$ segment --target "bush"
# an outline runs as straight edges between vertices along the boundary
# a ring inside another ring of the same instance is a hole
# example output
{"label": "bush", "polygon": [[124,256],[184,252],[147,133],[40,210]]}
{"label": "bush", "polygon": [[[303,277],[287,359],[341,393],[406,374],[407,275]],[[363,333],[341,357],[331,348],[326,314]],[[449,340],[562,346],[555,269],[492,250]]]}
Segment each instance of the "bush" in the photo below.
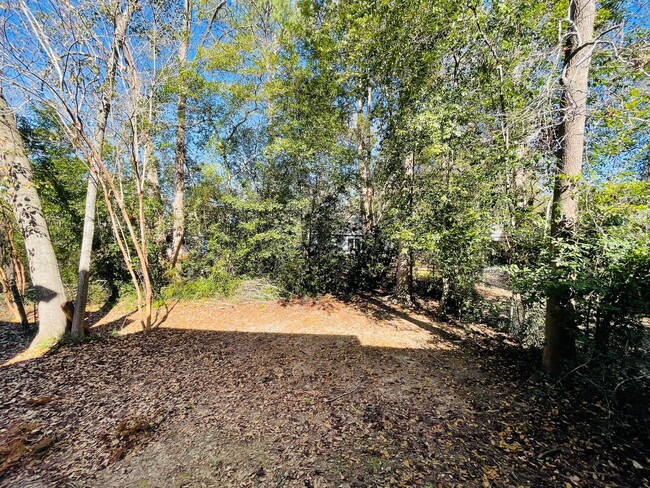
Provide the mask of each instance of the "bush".
{"label": "bush", "polygon": [[173,299],[196,300],[219,297],[225,297],[230,296],[237,287],[240,281],[227,276],[221,277],[200,278],[193,280],[180,280],[172,283],[165,287],[161,291],[161,297],[164,299]]}

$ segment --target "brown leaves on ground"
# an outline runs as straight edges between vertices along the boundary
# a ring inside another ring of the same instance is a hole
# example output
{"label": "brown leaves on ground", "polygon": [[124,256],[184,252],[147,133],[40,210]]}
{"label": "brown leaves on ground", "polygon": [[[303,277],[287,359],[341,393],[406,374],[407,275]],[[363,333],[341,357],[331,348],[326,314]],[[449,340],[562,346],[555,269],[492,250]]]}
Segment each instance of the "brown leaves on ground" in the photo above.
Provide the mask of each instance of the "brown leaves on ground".
{"label": "brown leaves on ground", "polygon": [[44,434],[36,423],[19,423],[13,424],[0,434],[0,478],[13,468],[24,465],[42,456],[55,443],[55,436],[51,434]]}
{"label": "brown leaves on ground", "polygon": [[[5,486],[49,485],[178,487],[183,486],[365,487],[370,486],[465,486],[603,487],[648,485],[648,455],[641,424],[617,431],[594,401],[578,398],[548,384],[535,371],[536,360],[505,346],[505,338],[479,326],[468,328],[436,323],[425,316],[397,309],[376,298],[345,302],[328,299],[289,303],[182,303],[172,306],[162,327],[148,334],[137,333],[63,347],[42,358],[1,368],[0,435],[22,440],[13,445],[17,452],[0,482]],[[130,321],[117,310],[105,319],[103,328],[108,331]],[[50,436],[56,441],[40,452],[35,446]],[[30,425],[36,432],[14,430],[18,425]]]}

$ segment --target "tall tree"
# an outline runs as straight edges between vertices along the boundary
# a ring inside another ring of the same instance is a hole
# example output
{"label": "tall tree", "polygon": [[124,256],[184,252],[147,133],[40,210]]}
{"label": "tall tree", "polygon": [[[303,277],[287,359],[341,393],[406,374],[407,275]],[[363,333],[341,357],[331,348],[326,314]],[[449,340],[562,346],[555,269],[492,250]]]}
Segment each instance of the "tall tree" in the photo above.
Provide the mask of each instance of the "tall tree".
{"label": "tall tree", "polygon": [[[185,181],[185,169],[187,157],[186,125],[187,95],[186,88],[180,85],[177,103],[176,139],[175,162],[175,185],[173,205],[173,221],[172,256],[171,267],[177,267],[181,264],[178,258],[183,246],[185,230],[185,212],[184,203]],[[186,67],[191,32],[192,10],[191,0],[183,0],[183,27],[179,44],[178,53],[179,67],[182,74]]]}
{"label": "tall tree", "polygon": [[[412,302],[413,296],[413,251],[410,243],[402,237],[398,241],[398,251],[396,271],[395,296],[408,302]],[[411,215],[413,206],[413,189],[414,167],[414,152],[409,152],[404,159],[404,175],[406,190],[406,207],[405,212]]]}
{"label": "tall tree", "polygon": [[[103,194],[112,232],[136,291],[141,325],[146,329],[151,326],[152,287],[147,256],[147,234],[141,230],[146,226],[143,220],[143,172],[140,158],[132,156],[140,145],[131,134],[115,134],[113,147],[127,147],[126,151],[115,151],[111,160],[103,158],[95,138],[98,115],[104,108],[103,92],[94,88],[103,84],[107,75],[105,64],[88,70],[88,60],[107,61],[111,59],[112,42],[117,25],[108,13],[123,11],[118,8],[124,5],[128,12],[133,13],[140,8],[139,0],[108,1],[98,6],[96,2],[56,3],[46,6],[58,12],[51,19],[45,14],[43,5],[27,3],[21,0],[12,10],[13,14],[7,17],[6,28],[0,38],[3,48],[0,52],[5,68],[2,77],[24,95],[33,97],[55,113],[59,121],[59,128],[89,163],[90,170]],[[131,193],[124,190],[130,183],[134,183],[137,191],[138,205],[137,222],[131,210]],[[119,128],[120,115],[132,120],[131,113],[122,109],[126,104],[119,104],[120,111],[111,118],[111,130]],[[46,18],[51,22],[58,22],[56,29],[46,29],[40,20]],[[19,35],[26,41],[17,46],[11,41]],[[131,87],[126,83],[119,86],[128,91]],[[110,32],[108,44],[103,29]],[[82,18],[91,18],[94,22],[84,22]]]}
{"label": "tall tree", "polygon": [[[584,148],[589,72],[593,50],[595,46],[593,36],[596,7],[595,0],[571,0],[569,8],[569,28],[564,49],[564,64],[560,81],[562,92],[560,104],[562,118],[556,133],[558,149],[556,174],[553,194],[552,209],[551,235],[554,240],[554,251],[557,251],[558,241],[569,241],[575,238],[578,219],[577,185],[582,173],[582,164]],[[546,308],[545,327],[545,345],[543,357],[543,367],[552,374],[557,374],[562,368],[564,362],[575,356],[575,317],[569,289],[563,282],[548,291]]]}
{"label": "tall tree", "polygon": [[93,239],[94,235],[97,194],[97,186],[96,175],[98,171],[98,163],[93,159],[101,159],[109,114],[110,114],[119,55],[123,45],[127,28],[132,15],[138,4],[137,0],[129,0],[122,11],[119,3],[114,7],[113,18],[114,32],[110,51],[106,66],[106,76],[102,90],[101,99],[94,134],[92,152],[93,157],[89,163],[92,169],[88,175],[87,190],[83,232],[79,264],[77,291],[75,301],[75,311],[72,326],[72,334],[76,336],[83,336],[83,325],[87,300]]}
{"label": "tall tree", "polygon": [[61,307],[67,300],[54,251],[38,194],[33,180],[31,164],[26,155],[21,135],[18,131],[15,117],[9,108],[4,96],[0,95],[0,161],[9,178],[9,193],[14,214],[24,239],[31,280],[35,290],[39,314],[39,330],[30,347],[50,345],[62,337],[66,329],[66,319]]}

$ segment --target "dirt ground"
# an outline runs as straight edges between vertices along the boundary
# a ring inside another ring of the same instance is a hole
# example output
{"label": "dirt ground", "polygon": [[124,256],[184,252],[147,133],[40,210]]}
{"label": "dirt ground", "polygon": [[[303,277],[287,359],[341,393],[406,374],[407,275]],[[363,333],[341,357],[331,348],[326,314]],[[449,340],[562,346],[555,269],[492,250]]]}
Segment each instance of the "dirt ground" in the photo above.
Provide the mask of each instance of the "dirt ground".
{"label": "dirt ground", "polygon": [[[514,347],[506,338],[480,326],[465,327],[435,322],[425,314],[402,310],[378,296],[343,301],[332,298],[298,302],[175,302],[159,311],[160,327],[143,334],[122,304],[97,321],[92,341],[62,346],[43,357],[0,367],[0,486],[180,487],[185,486],[333,487],[410,486],[435,487],[650,487],[647,431],[640,425],[614,426],[605,405],[596,398],[578,398],[564,384],[550,384],[536,371],[537,356]],[[0,362],[10,360],[30,342],[18,325],[3,321],[0,325]]]}

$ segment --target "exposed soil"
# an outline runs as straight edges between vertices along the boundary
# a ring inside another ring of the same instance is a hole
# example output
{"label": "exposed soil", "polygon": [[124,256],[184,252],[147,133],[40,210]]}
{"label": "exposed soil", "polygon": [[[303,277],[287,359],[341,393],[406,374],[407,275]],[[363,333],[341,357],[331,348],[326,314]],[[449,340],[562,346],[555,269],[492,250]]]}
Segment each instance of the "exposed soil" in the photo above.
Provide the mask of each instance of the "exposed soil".
{"label": "exposed soil", "polygon": [[[625,487],[650,486],[647,426],[615,424],[597,398],[575,397],[575,390],[562,384],[550,384],[536,371],[537,356],[518,349],[505,338],[479,326],[465,327],[437,323],[424,314],[402,310],[377,297],[342,301],[330,298],[314,302],[178,303],[160,311],[161,327],[143,334],[122,305],[98,321],[93,341],[58,348],[43,357],[0,367],[0,486],[61,486],[136,487],[227,486],[300,487],[437,486]],[[0,353],[5,361],[29,344],[18,324],[0,324]]]}

